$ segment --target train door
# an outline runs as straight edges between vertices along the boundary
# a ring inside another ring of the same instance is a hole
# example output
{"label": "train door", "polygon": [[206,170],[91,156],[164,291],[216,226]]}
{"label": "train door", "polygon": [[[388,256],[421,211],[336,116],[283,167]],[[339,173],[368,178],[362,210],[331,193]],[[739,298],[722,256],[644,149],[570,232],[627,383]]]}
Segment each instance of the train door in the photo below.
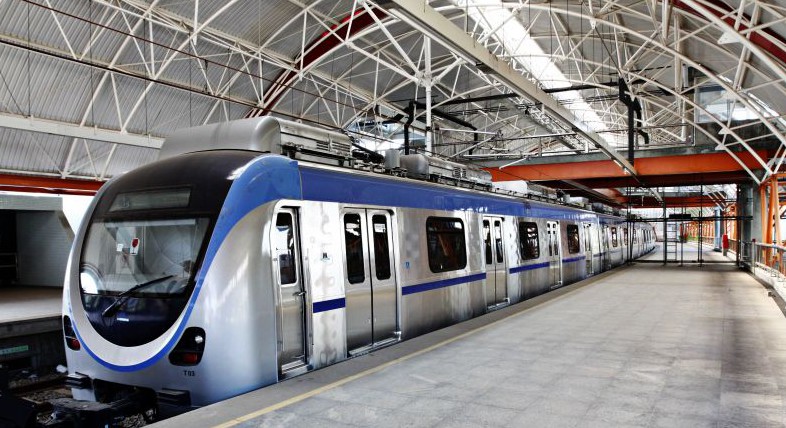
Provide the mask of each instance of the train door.
{"label": "train door", "polygon": [[360,209],[346,209],[343,214],[346,278],[345,276],[347,346],[350,353],[356,353],[382,343],[396,338],[397,323],[396,280],[393,265],[394,256],[393,249],[392,217],[390,213],[382,210]]}
{"label": "train door", "polygon": [[593,260],[593,246],[592,244],[593,226],[591,223],[583,223],[583,234],[585,254],[586,276],[590,276],[594,274]]}
{"label": "train door", "polygon": [[560,242],[559,223],[554,221],[547,221],[546,224],[548,253],[549,275],[548,283],[550,287],[556,287],[562,285],[562,264],[560,247]]}
{"label": "train door", "polygon": [[299,270],[300,258],[299,237],[297,227],[297,212],[293,209],[287,208],[280,211],[276,217],[276,222],[271,234],[271,245],[274,264],[276,268],[279,294],[279,339],[278,343],[279,365],[279,370],[282,375],[294,369],[305,366],[307,360],[305,309],[305,294],[303,280]]}
{"label": "train door", "polygon": [[504,248],[502,224],[502,218],[496,217],[483,217],[483,224],[484,248],[484,257],[486,268],[487,277],[486,282],[486,301],[488,306],[500,305],[509,302],[507,290],[507,272]]}

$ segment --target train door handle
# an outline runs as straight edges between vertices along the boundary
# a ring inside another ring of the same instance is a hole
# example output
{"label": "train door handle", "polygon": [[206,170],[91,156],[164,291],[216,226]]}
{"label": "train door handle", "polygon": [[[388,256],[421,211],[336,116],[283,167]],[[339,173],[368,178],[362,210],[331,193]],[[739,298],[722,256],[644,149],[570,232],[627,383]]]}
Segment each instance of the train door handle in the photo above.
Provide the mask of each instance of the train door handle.
{"label": "train door handle", "polygon": [[301,292],[297,292],[293,293],[293,296],[303,296],[307,293],[304,291],[299,291]]}

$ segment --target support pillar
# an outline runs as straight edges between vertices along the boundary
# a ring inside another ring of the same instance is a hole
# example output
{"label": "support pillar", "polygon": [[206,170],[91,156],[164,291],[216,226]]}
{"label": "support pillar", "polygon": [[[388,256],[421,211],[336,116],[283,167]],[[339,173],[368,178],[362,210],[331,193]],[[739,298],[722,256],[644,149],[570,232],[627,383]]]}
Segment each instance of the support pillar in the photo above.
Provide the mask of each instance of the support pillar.
{"label": "support pillar", "polygon": [[722,236],[725,232],[724,221],[722,218],[723,212],[720,207],[715,207],[714,210],[715,220],[714,224],[715,228],[714,241],[714,250],[719,252],[722,248]]}
{"label": "support pillar", "polygon": [[740,262],[750,262],[754,254],[750,247],[748,252],[743,251],[743,243],[749,243],[753,240],[761,242],[763,235],[763,229],[761,207],[761,194],[756,184],[750,183],[738,185],[737,215],[741,217],[749,216],[751,221],[739,221],[737,231],[741,255]]}

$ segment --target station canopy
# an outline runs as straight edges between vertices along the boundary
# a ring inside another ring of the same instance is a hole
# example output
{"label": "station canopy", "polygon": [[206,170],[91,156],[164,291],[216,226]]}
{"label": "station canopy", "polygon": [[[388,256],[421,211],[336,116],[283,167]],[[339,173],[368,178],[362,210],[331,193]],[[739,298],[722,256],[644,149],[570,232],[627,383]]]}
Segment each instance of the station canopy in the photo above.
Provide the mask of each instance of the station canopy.
{"label": "station canopy", "polygon": [[[621,174],[637,178],[640,174],[627,149],[633,147],[636,158],[652,153],[722,154],[740,165],[740,175],[707,183],[716,186],[749,179],[758,184],[781,171],[786,147],[786,49],[784,0],[727,2],[722,0],[613,1],[601,0],[514,1],[482,0],[299,1],[219,0],[100,0],[88,1],[16,0],[0,2],[0,186],[40,186],[67,189],[82,180],[100,182],[156,159],[161,142],[176,129],[227,120],[272,115],[340,130],[373,151],[402,147],[407,133],[411,149],[502,171],[552,157],[612,161]],[[630,187],[647,187],[654,197],[666,184],[642,181]]]}

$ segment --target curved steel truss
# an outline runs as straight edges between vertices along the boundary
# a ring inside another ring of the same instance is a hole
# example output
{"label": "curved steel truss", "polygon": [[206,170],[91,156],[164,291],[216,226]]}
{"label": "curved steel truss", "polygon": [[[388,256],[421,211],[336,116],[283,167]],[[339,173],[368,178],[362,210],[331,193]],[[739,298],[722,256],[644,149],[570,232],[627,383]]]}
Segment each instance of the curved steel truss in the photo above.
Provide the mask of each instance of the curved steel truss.
{"label": "curved steel truss", "polygon": [[[479,164],[492,159],[518,163],[539,155],[603,152],[634,174],[636,165],[627,164],[628,106],[620,95],[620,80],[640,110],[636,150],[706,146],[735,158],[743,151],[757,157],[757,168],[744,167],[759,184],[782,169],[786,151],[783,114],[786,110],[786,77],[785,4],[747,0],[732,4],[717,0],[601,0],[531,1],[465,0],[417,2],[424,15],[437,14],[442,20],[425,21],[403,12],[406,0],[377,3],[365,0],[284,2],[197,0],[190,2],[126,0],[95,0],[87,2],[53,2],[49,0],[6,1],[0,2],[0,172],[103,180],[153,159],[164,138],[176,128],[267,113],[341,129],[377,148],[399,145],[407,119],[425,142],[421,149]],[[477,50],[457,46],[456,31],[469,38]],[[759,157],[762,146],[770,150],[770,157]]]}

